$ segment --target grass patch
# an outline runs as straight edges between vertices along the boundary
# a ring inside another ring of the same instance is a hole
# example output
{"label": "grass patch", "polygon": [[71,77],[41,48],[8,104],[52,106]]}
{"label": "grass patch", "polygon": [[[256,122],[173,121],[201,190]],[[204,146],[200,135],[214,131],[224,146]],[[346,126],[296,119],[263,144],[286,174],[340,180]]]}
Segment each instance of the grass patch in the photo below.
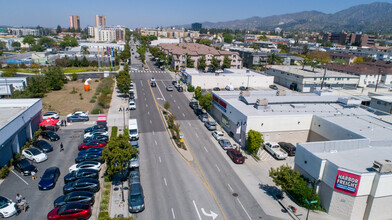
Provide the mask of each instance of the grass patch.
{"label": "grass patch", "polygon": [[64,69],[64,71],[63,69],[64,73],[74,73],[87,72],[87,70],[85,69]]}

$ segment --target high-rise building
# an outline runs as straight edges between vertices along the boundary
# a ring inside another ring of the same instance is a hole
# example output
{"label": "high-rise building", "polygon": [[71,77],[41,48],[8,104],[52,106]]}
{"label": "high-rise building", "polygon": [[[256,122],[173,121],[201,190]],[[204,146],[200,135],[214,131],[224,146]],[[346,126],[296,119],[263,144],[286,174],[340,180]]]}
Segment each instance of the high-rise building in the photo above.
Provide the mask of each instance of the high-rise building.
{"label": "high-rise building", "polygon": [[191,27],[192,29],[192,30],[196,31],[200,31],[202,27],[202,24],[200,23],[192,23]]}
{"label": "high-rise building", "polygon": [[80,23],[80,17],[76,15],[70,15],[69,18],[70,25],[70,29],[74,29],[76,30],[81,28]]}
{"label": "high-rise building", "polygon": [[105,27],[106,25],[106,16],[102,15],[95,15],[95,27]]}

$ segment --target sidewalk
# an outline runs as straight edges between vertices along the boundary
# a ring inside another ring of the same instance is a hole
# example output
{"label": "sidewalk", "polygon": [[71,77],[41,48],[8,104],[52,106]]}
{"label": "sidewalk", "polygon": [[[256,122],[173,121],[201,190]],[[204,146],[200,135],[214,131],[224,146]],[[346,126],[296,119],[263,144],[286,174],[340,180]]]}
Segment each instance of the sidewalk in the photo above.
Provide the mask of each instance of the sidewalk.
{"label": "sidewalk", "polygon": [[[124,128],[128,122],[129,116],[129,112],[124,111],[128,106],[128,97],[123,96],[118,90],[116,82],[113,91],[112,98],[107,118],[107,125],[109,129],[109,134],[111,134],[111,130],[113,126],[118,126],[118,134],[122,133]],[[118,216],[129,217],[127,198],[128,199],[127,181],[124,182],[124,202],[122,202],[122,189],[121,182],[117,183],[118,184],[113,183],[111,188],[109,208],[109,216],[113,218],[113,217]],[[119,111],[121,107],[123,110]]]}

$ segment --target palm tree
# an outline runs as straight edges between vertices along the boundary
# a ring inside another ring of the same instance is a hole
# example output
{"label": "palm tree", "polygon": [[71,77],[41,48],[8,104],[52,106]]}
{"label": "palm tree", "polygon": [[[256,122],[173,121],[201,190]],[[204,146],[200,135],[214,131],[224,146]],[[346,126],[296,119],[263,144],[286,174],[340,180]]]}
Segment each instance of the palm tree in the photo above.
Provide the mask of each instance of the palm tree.
{"label": "palm tree", "polygon": [[83,46],[82,48],[81,46],[81,50],[82,54],[90,54],[90,53],[87,46]]}
{"label": "palm tree", "polygon": [[268,56],[269,65],[270,64],[275,64],[279,65],[283,63],[283,58],[279,56],[274,53],[272,53],[272,54]]}

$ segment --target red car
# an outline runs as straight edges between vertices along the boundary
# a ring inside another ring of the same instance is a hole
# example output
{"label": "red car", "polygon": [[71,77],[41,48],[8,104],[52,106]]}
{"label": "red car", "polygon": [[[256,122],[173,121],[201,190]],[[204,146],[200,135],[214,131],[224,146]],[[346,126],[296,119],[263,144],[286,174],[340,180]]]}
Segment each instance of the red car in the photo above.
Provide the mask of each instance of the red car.
{"label": "red car", "polygon": [[243,164],[245,160],[245,158],[241,153],[239,150],[235,149],[228,149],[227,152],[228,155],[234,163],[239,164]]}
{"label": "red car", "polygon": [[92,211],[91,210],[91,206],[87,204],[81,203],[69,203],[55,208],[48,213],[47,218],[49,220],[54,220],[52,219],[60,220],[65,219],[63,220],[74,219],[88,219],[91,215]]}
{"label": "red car", "polygon": [[87,143],[82,143],[78,146],[78,150],[80,151],[82,150],[86,150],[93,147],[102,147],[106,146],[106,143],[101,141],[91,141]]}

